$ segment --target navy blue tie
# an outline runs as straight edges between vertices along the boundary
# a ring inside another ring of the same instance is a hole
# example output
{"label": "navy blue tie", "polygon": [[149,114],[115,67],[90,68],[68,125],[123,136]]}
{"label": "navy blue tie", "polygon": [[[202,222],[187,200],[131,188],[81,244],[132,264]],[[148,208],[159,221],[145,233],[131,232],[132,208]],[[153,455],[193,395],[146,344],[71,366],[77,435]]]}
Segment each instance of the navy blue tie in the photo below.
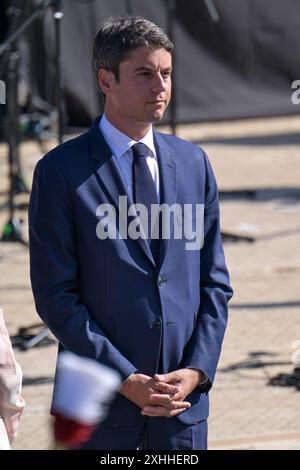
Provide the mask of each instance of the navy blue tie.
{"label": "navy blue tie", "polygon": [[153,178],[149,169],[146,158],[147,156],[151,155],[151,151],[144,143],[137,143],[132,146],[133,158],[133,195],[134,203],[142,204],[147,208],[148,214],[148,239],[151,251],[157,265],[159,261],[159,239],[151,239],[151,204],[158,204],[158,200],[157,193]]}

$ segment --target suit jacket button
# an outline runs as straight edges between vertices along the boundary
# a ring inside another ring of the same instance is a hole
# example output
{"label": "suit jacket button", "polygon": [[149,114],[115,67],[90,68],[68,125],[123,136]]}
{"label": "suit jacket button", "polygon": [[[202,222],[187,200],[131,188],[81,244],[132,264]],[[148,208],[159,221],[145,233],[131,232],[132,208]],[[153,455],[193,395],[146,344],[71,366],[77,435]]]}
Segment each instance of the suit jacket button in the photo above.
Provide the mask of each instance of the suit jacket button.
{"label": "suit jacket button", "polygon": [[159,321],[155,321],[152,326],[152,329],[155,330],[160,330],[161,328],[161,322]]}

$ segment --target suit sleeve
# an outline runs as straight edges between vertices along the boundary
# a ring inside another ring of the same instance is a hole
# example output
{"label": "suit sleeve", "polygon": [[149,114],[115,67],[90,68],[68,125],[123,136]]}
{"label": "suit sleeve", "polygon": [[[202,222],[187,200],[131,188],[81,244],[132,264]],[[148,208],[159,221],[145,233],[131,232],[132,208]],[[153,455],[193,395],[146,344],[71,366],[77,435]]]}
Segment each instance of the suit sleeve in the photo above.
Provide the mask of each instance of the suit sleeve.
{"label": "suit sleeve", "polygon": [[211,388],[215,375],[227,322],[228,310],[228,302],[232,296],[233,292],[230,285],[229,277],[225,262],[220,229],[220,219],[218,193],[216,181],[211,166],[205,153],[204,154],[206,173],[204,224],[204,243],[200,253],[200,306],[198,312],[197,319],[194,331],[185,351],[184,366],[187,366],[202,370],[206,374],[208,381],[201,386],[206,392]]}
{"label": "suit sleeve", "polygon": [[57,163],[46,155],[37,165],[34,174],[29,210],[30,273],[33,293],[37,312],[65,349],[79,355],[92,358],[107,366],[116,370],[120,373],[123,380],[136,371],[136,367],[132,364],[117,350],[94,320],[80,298],[80,289],[78,275],[76,249],[76,224],[68,186]]}

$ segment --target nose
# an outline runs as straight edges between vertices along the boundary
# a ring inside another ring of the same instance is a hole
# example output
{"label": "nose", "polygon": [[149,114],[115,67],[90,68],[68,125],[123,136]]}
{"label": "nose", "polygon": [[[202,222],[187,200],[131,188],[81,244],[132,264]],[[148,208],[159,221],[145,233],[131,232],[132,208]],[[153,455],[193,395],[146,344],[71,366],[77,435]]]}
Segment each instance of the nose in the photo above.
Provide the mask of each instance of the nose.
{"label": "nose", "polygon": [[163,77],[159,72],[158,74],[156,74],[153,80],[152,89],[154,93],[160,93],[166,90],[166,86],[167,86],[166,82]]}

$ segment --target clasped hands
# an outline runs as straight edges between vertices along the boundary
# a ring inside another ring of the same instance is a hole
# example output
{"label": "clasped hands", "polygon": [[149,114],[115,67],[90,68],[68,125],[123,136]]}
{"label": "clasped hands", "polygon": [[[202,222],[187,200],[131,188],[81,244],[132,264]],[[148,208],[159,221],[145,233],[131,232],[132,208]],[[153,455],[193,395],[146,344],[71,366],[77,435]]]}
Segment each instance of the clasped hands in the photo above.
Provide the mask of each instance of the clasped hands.
{"label": "clasped hands", "polygon": [[141,408],[141,414],[147,416],[157,416],[172,417],[181,413],[192,406],[190,402],[184,400],[194,389],[199,383],[202,374],[200,370],[186,368],[177,370],[166,374],[155,374],[153,378],[146,375],[137,373],[130,376],[121,386],[120,393]]}

